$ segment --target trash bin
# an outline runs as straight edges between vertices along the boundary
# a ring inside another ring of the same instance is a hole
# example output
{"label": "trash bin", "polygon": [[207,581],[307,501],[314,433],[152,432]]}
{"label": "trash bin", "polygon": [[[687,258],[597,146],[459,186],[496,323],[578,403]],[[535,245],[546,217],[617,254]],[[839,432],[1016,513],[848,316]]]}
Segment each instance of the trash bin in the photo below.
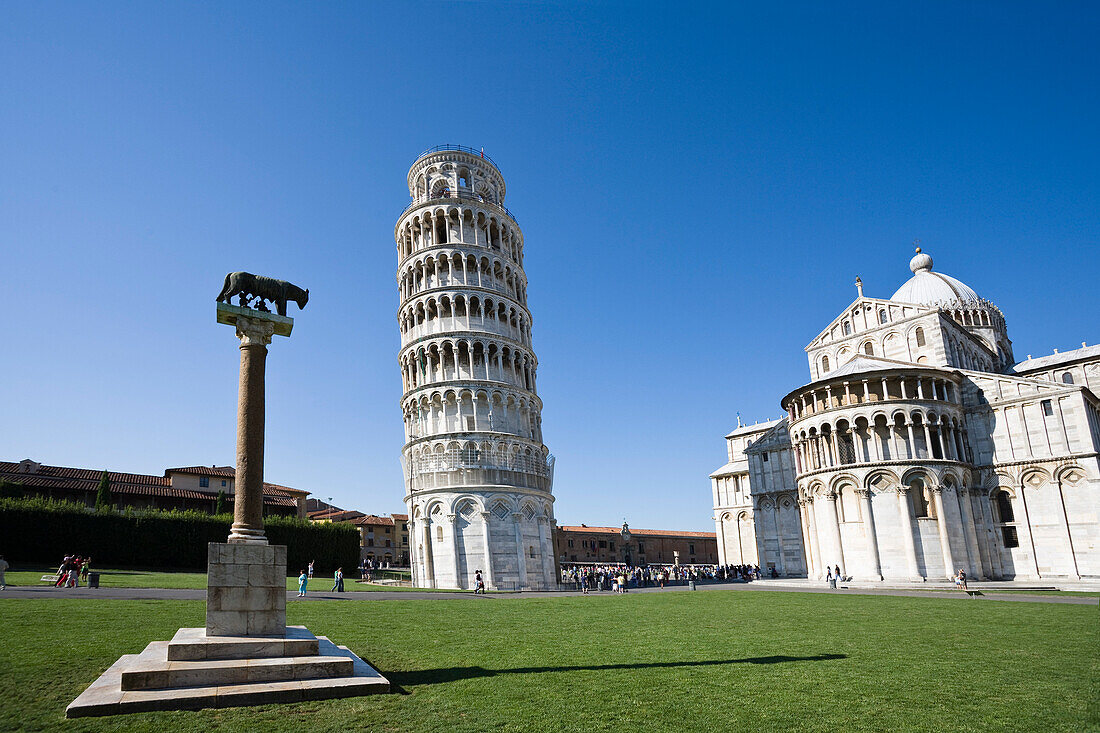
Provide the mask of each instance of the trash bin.
{"label": "trash bin", "polygon": [[696,591],[696,584],[694,580],[690,580],[688,584],[688,589],[692,591]]}
{"label": "trash bin", "polygon": [[99,588],[100,573],[96,572],[89,572],[87,578],[87,588]]}

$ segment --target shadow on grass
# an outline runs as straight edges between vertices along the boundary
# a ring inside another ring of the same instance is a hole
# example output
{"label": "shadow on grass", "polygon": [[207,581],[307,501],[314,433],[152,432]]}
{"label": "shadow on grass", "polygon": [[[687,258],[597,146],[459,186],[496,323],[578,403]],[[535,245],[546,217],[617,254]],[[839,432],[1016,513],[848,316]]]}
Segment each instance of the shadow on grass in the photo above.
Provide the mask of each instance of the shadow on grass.
{"label": "shadow on grass", "polygon": [[594,665],[526,667],[493,670],[476,667],[458,667],[400,672],[389,672],[388,677],[395,686],[447,683],[459,680],[494,676],[506,674],[529,674],[553,672],[631,670],[654,668],[663,668],[713,666],[736,664],[768,664],[838,660],[848,658],[843,654],[821,654],[812,656],[792,656],[780,655],[724,660],[708,660],[698,661],[625,663]]}

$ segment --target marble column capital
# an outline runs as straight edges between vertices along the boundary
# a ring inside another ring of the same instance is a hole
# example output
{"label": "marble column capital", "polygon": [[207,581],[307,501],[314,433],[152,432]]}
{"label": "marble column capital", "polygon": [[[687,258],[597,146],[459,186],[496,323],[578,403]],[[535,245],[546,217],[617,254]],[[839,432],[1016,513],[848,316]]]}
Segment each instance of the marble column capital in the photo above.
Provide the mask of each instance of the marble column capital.
{"label": "marble column capital", "polygon": [[270,344],[275,330],[275,324],[269,320],[257,318],[250,318],[241,316],[236,319],[236,335],[241,341],[241,347],[264,346]]}
{"label": "marble column capital", "polygon": [[854,491],[861,499],[869,499],[872,494],[872,490],[865,488],[859,488]]}
{"label": "marble column capital", "polygon": [[830,502],[836,502],[838,497],[837,491],[833,490],[828,490],[824,495],[826,499]]}

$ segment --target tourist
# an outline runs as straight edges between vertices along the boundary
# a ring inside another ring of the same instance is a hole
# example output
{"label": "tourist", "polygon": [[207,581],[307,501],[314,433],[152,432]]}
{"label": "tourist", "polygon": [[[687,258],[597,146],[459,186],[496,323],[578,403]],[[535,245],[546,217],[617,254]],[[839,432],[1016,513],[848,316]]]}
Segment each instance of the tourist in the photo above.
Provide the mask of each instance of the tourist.
{"label": "tourist", "polygon": [[838,563],[835,567],[835,572],[834,577],[836,581],[838,581],[842,580],[840,565],[839,567]]}
{"label": "tourist", "polygon": [[334,585],[331,591],[340,592],[344,592],[343,576],[342,567],[336,570],[334,576]]}
{"label": "tourist", "polygon": [[835,588],[836,586],[832,572],[832,569],[827,565],[827,578],[826,576],[827,585],[832,588]]}
{"label": "tourist", "polygon": [[305,570],[301,570],[298,578],[299,586],[297,597],[305,597],[307,592],[308,576]]}
{"label": "tourist", "polygon": [[6,590],[5,571],[10,567],[9,563],[5,560],[4,556],[0,555],[0,590]]}
{"label": "tourist", "polygon": [[[964,569],[960,568],[958,574],[959,582],[961,586],[964,591],[968,591],[966,574]],[[2,573],[0,573],[0,577],[2,577]]]}
{"label": "tourist", "polygon": [[314,562],[312,559],[308,564],[307,573],[307,577],[312,580],[314,573]]}
{"label": "tourist", "polygon": [[627,579],[624,571],[620,571],[617,580],[619,588],[619,593],[624,595],[627,591]]}
{"label": "tourist", "polygon": [[90,568],[90,557],[84,559],[81,565],[81,571],[80,575],[81,579],[86,582]]}
{"label": "tourist", "polygon": [[485,586],[481,571],[477,570],[475,574],[475,594],[485,594]]}
{"label": "tourist", "polygon": [[[580,575],[580,585],[582,594],[587,595],[589,594],[589,590],[588,577],[587,573],[582,572]],[[2,578],[2,572],[0,572],[0,578]]]}

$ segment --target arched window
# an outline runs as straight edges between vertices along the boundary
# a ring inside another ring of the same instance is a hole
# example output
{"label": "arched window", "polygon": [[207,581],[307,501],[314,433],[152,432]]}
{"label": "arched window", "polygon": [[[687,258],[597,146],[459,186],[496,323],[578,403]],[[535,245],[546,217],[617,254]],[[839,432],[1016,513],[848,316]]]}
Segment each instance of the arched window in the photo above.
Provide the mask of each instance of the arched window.
{"label": "arched window", "polygon": [[917,347],[922,347],[926,345],[926,341],[924,332],[922,328],[918,327],[915,332],[915,338]]}
{"label": "arched window", "polygon": [[934,505],[930,500],[930,492],[923,481],[919,478],[913,480],[910,484],[910,489],[911,499],[913,504],[914,516],[918,518],[935,518]]}
{"label": "arched window", "polygon": [[1017,528],[1010,523],[1014,522],[1014,513],[1012,508],[1011,499],[1008,492],[1001,490],[996,493],[994,500],[999,518],[1003,544],[1007,548],[1014,548],[1019,546]]}
{"label": "arched window", "polygon": [[821,364],[822,373],[826,373],[830,371],[829,359],[828,356],[823,356]]}
{"label": "arched window", "polygon": [[866,355],[874,356],[874,350],[872,342],[867,342],[864,347],[864,351]]}
{"label": "arched window", "polygon": [[1000,523],[1009,523],[1014,521],[1014,514],[1009,494],[1005,491],[999,491],[996,496],[995,500],[997,508]]}
{"label": "arched window", "polygon": [[887,310],[879,310],[879,324],[887,324],[888,320]]}
{"label": "arched window", "polygon": [[852,332],[852,327],[850,321],[845,321],[843,324],[843,329],[844,335],[850,335]]}
{"label": "arched window", "polygon": [[1075,384],[1073,376],[1071,372],[1064,372],[1061,378],[1063,383],[1072,385]]}

